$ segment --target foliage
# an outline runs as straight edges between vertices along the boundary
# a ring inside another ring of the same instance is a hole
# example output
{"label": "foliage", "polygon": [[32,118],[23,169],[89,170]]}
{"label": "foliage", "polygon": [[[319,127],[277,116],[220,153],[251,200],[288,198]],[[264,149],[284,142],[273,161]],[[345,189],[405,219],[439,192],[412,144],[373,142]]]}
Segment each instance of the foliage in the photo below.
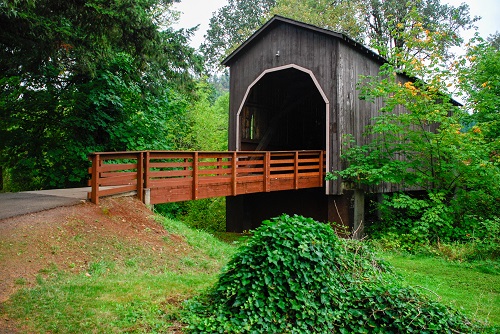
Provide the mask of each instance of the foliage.
{"label": "foliage", "polygon": [[[342,1],[286,0],[262,0],[255,2],[230,0],[228,4],[221,9],[212,17],[202,50],[211,65],[217,67],[222,58],[227,55],[254,32],[266,19],[275,14],[343,33],[361,43],[367,43],[379,51],[383,49],[387,52],[406,52],[423,57],[428,57],[428,48],[422,44],[416,47],[407,43],[402,34],[409,33],[417,26],[423,27],[427,31],[434,36],[434,40],[439,44],[441,56],[449,56],[451,46],[460,45],[462,41],[459,35],[460,31],[470,29],[479,18],[470,18],[469,8],[465,3],[456,7],[448,4],[442,4],[440,0],[422,0],[414,1],[398,0]],[[418,17],[413,14],[418,12]]]}
{"label": "foliage", "polygon": [[192,125],[191,129],[194,137],[194,149],[204,151],[226,151],[228,146],[229,93],[226,93],[218,97],[213,103],[210,101],[212,92],[209,85],[204,82],[200,82],[197,91],[198,95],[198,99],[192,106],[189,115]]}
{"label": "foliage", "polygon": [[304,217],[284,215],[270,221],[265,221],[246,245],[242,247],[225,268],[216,285],[203,297],[190,303],[191,311],[190,328],[193,333],[324,333],[329,332],[352,333],[376,333],[428,331],[449,332],[453,331],[474,332],[480,330],[462,315],[426,298],[421,296],[412,289],[403,285],[397,277],[393,275],[383,263],[376,260],[372,252],[361,243],[339,239],[329,226]]}
{"label": "foliage", "polygon": [[472,227],[472,233],[466,234],[474,248],[474,258],[485,259],[496,259],[500,258],[500,217],[494,217],[487,219],[480,217],[466,217],[471,221],[468,225]]}
{"label": "foliage", "polygon": [[[359,87],[364,98],[370,101],[383,100],[383,106],[365,133],[364,143],[355,143],[351,140],[344,140],[345,149],[343,155],[346,168],[335,175],[330,174],[329,178],[340,176],[353,187],[377,187],[389,182],[403,190],[425,190],[424,196],[412,196],[403,193],[385,197],[381,209],[381,221],[376,232],[379,237],[390,232],[390,238],[399,234],[400,242],[409,248],[438,241],[468,240],[469,235],[479,233],[480,221],[491,219],[500,215],[500,185],[490,180],[500,179],[500,170],[498,162],[498,139],[491,136],[488,129],[494,129],[490,120],[484,121],[485,114],[495,119],[497,113],[482,107],[481,103],[474,103],[473,122],[467,111],[472,107],[468,102],[462,109],[445,94],[457,73],[463,73],[460,80],[476,83],[469,96],[477,96],[481,94],[477,87],[484,88],[479,63],[475,68],[464,70],[465,59],[448,66],[442,56],[441,40],[422,26],[418,26],[409,32],[401,32],[401,38],[414,48],[424,43],[427,47],[429,58],[425,60],[398,49],[381,68],[378,76],[361,78]],[[494,53],[486,54],[488,61],[496,59]],[[494,104],[495,98],[481,97]],[[497,68],[492,65],[490,74],[494,74]],[[469,53],[468,59],[476,59]],[[496,242],[490,238],[486,243]]]}
{"label": "foliage", "polygon": [[365,32],[366,28],[361,20],[359,20],[359,15],[364,7],[364,1],[348,1],[320,2],[313,0],[304,1],[294,0],[279,0],[274,8],[272,9],[271,14],[275,14],[295,19],[299,21],[304,22],[323,28],[343,33],[352,38],[358,41],[363,42]]}
{"label": "foliage", "polygon": [[226,214],[225,197],[218,197],[216,198],[212,198],[186,202],[182,212],[177,214],[176,218],[184,222],[191,227],[213,233],[214,232],[226,232]]}
{"label": "foliage", "polygon": [[192,228],[205,231],[212,233],[217,232],[226,232],[225,201],[225,197],[217,197],[183,202],[160,204],[155,205],[155,212],[165,217],[182,221],[187,225]]}
{"label": "foliage", "polygon": [[179,91],[183,95],[192,88],[192,73],[200,72],[200,59],[186,43],[192,31],[175,31],[169,27],[171,18],[167,9],[171,1],[158,0],[90,2],[44,0],[35,2],[25,1],[7,1],[0,4],[0,20],[2,27],[0,34],[0,114],[2,121],[0,128],[0,165],[9,171],[17,188],[40,188],[82,185],[86,179],[87,156],[91,151],[106,151],[176,147],[175,140],[181,133],[175,132],[182,123],[184,108],[179,108]]}
{"label": "foliage", "polygon": [[201,50],[204,55],[207,62],[214,69],[219,69],[221,60],[233,50],[256,30],[264,21],[266,16],[275,4],[275,0],[261,0],[257,1],[247,0],[229,0],[228,4],[219,9],[210,19],[209,28],[205,36],[205,43],[202,44]]}
{"label": "foliage", "polygon": [[[460,88],[466,102],[465,106],[472,114],[469,120],[469,124],[475,124],[480,125],[479,129],[488,140],[490,145],[494,145],[498,153],[500,147],[500,45],[493,38],[487,41],[477,38],[468,44],[467,52],[466,56],[458,60],[455,65],[458,71],[458,80],[457,84]],[[500,159],[499,155],[496,159]]]}
{"label": "foliage", "polygon": [[[388,52],[403,53],[424,59],[431,57],[432,52],[438,51],[441,56],[445,58],[449,56],[451,47],[461,45],[460,30],[468,30],[474,27],[474,23],[480,18],[476,17],[471,18],[468,5],[463,3],[456,7],[448,4],[444,4],[439,0],[421,0],[409,2],[405,0],[372,0],[364,2],[366,6],[361,14],[366,28],[366,37],[374,47],[384,55]],[[421,28],[432,36],[432,42],[438,46],[437,51],[434,47],[429,48],[424,44],[414,45],[411,40],[403,37],[413,32],[416,28]]]}
{"label": "foliage", "polygon": [[444,202],[445,197],[443,193],[430,193],[428,199],[427,196],[417,197],[413,197],[408,194],[401,194],[397,193],[392,196],[385,196],[385,200],[380,205],[381,222],[372,227],[371,231],[376,238],[377,229],[382,230],[378,232],[399,234],[401,239],[405,240],[407,247],[415,247],[415,245],[423,245],[427,244],[433,240],[444,240],[457,239],[456,235],[449,235],[452,233],[458,233],[463,232],[458,229],[453,229],[453,224],[451,210]]}
{"label": "foliage", "polygon": [[208,82],[214,87],[214,91],[213,98],[217,99],[221,96],[229,92],[229,72],[226,68],[226,70],[219,74],[215,74],[211,75],[208,79]]}

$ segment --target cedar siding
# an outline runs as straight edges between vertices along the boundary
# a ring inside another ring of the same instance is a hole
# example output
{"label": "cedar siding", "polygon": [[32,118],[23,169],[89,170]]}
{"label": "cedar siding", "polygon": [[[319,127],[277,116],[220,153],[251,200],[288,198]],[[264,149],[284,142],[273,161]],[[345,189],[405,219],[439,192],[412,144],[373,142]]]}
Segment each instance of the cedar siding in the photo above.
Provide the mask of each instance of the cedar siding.
{"label": "cedar siding", "polygon": [[[327,168],[331,171],[340,169],[341,140],[345,134],[352,134],[361,143],[363,139],[362,134],[365,127],[376,114],[381,103],[370,103],[359,99],[359,92],[356,88],[359,75],[376,75],[383,59],[366,48],[343,35],[278,16],[275,16],[229,56],[222,63],[230,68],[230,87],[229,150],[235,150],[245,148],[241,143],[241,128],[245,128],[245,119],[239,119],[248,96],[249,87],[263,72],[288,66],[310,71],[326,98],[328,109],[323,116],[329,125],[324,124],[325,142],[323,147],[312,147],[307,149],[326,149],[328,160]],[[330,183],[326,194],[337,195],[344,192],[339,181]],[[311,117],[318,117],[317,111],[311,111]],[[293,83],[287,82],[289,86],[300,84],[300,82]],[[269,87],[277,92],[280,87]]]}
{"label": "cedar siding", "polygon": [[[353,135],[361,145],[368,139],[362,135],[365,128],[377,114],[382,104],[380,100],[373,103],[358,99],[361,93],[356,89],[360,76],[376,75],[385,60],[367,48],[344,35],[276,15],[265,24],[224,60],[222,64],[230,68],[229,150],[242,151],[279,150],[324,150],[326,154],[326,171],[342,170],[341,156],[342,150],[342,141],[345,135]],[[364,191],[344,189],[341,180],[325,182],[323,188],[242,195],[226,198],[226,227],[228,231],[239,232],[257,227],[261,221],[284,213],[308,216],[318,220],[343,223],[355,231],[364,220]],[[398,190],[395,185],[383,185],[371,191],[386,192]]]}

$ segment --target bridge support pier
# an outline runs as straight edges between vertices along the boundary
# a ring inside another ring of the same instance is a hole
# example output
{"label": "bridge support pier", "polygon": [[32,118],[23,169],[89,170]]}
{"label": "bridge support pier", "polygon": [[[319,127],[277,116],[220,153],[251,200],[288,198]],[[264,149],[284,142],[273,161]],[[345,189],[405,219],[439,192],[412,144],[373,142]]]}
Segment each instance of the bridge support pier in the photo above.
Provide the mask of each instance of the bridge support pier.
{"label": "bridge support pier", "polygon": [[352,234],[353,238],[358,240],[362,239],[364,235],[365,203],[365,192],[361,189],[356,189],[354,192],[354,211],[352,229]]}
{"label": "bridge support pier", "polygon": [[144,191],[144,204],[148,206],[152,205],[151,204],[151,189],[149,188],[145,188]]}

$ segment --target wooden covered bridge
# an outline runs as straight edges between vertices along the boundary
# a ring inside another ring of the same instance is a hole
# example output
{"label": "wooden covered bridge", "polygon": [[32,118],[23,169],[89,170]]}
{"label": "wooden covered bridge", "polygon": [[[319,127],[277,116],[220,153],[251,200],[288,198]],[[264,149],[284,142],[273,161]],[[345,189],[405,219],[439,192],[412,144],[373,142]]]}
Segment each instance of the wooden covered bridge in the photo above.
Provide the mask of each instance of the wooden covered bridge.
{"label": "wooden covered bridge", "polygon": [[[222,62],[230,69],[229,152],[147,152],[97,153],[92,156],[92,201],[97,202],[99,197],[119,191],[136,191],[140,198],[151,203],[196,199],[217,196],[226,196],[226,225],[228,231],[241,231],[255,228],[262,220],[285,213],[306,215],[321,221],[343,222],[355,229],[363,220],[364,196],[362,191],[346,189],[341,180],[324,182],[325,171],[342,170],[341,156],[344,135],[351,134],[360,143],[364,143],[363,131],[382,106],[382,101],[371,102],[360,100],[356,86],[360,75],[376,75],[384,60],[372,51],[344,35],[275,15]],[[389,185],[383,191],[396,191]],[[101,186],[113,186],[105,191]]]}

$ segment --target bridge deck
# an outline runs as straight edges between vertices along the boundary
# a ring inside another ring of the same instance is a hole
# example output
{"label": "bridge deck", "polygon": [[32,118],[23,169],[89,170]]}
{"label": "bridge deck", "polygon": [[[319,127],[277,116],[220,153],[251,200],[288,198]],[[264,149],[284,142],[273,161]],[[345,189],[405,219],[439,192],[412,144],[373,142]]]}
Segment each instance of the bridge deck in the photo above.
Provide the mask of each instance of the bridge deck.
{"label": "bridge deck", "polygon": [[[218,152],[182,152],[160,151],[120,152],[103,152],[91,154],[92,167],[88,169],[91,176],[90,185],[92,189],[88,196],[93,203],[98,203],[100,197],[135,191],[141,200],[150,204],[166,203],[214,197],[231,196],[251,193],[323,187],[325,151],[310,151]],[[144,189],[148,189],[149,198],[145,198]],[[105,190],[100,188],[113,186]]]}

